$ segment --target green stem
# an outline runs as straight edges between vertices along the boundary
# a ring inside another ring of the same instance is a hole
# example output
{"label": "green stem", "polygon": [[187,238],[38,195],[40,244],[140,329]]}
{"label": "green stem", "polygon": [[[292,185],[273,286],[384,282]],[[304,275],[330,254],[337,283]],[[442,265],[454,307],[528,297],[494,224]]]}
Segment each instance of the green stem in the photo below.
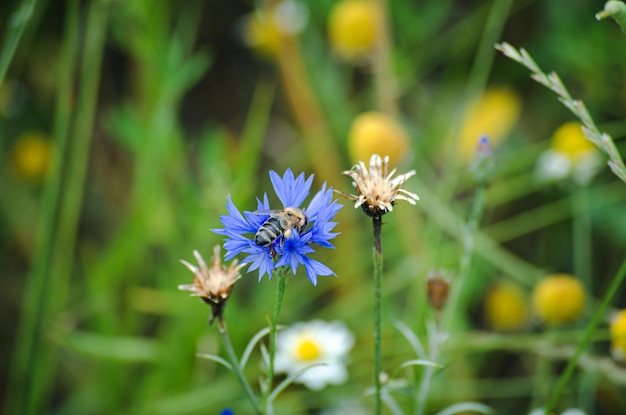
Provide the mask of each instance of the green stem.
{"label": "green stem", "polygon": [[574,253],[573,260],[573,265],[574,273],[584,284],[587,290],[591,289],[592,260],[591,255],[592,250],[591,237],[591,228],[589,194],[587,187],[581,187],[577,193],[573,195],[571,199],[572,203],[573,239],[573,249]]}
{"label": "green stem", "polygon": [[462,232],[461,239],[463,246],[463,251],[458,275],[455,280],[450,298],[446,308],[447,311],[445,327],[450,328],[453,317],[459,306],[463,307],[462,300],[463,288],[468,278],[472,256],[473,256],[477,230],[484,208],[487,183],[482,183],[477,187],[470,211],[469,218]]}
{"label": "green stem", "polygon": [[[432,379],[435,369],[433,366],[426,366],[424,370],[424,374],[420,384],[416,413],[418,415],[423,415],[426,410],[428,399],[428,395]],[[429,330],[428,333],[430,340],[429,355],[429,359],[432,363],[438,361],[440,350],[440,334],[439,325],[435,324],[433,330]]]}
{"label": "green stem", "polygon": [[81,71],[82,78],[78,88],[74,128],[71,134],[69,126],[70,118],[69,99],[71,79],[76,58],[76,46],[78,22],[78,3],[74,0],[67,5],[67,18],[61,72],[59,76],[58,99],[55,120],[55,132],[59,153],[54,165],[54,170],[46,186],[37,253],[24,292],[23,307],[24,311],[19,324],[16,345],[7,404],[9,412],[22,414],[41,413],[54,389],[57,353],[56,349],[50,349],[46,335],[54,329],[53,324],[64,306],[68,294],[70,278],[75,257],[76,233],[82,202],[88,156],[92,133],[106,23],[106,3],[98,1],[92,3],[89,11]]}
{"label": "green stem", "polygon": [[272,406],[272,402],[268,399],[271,392],[274,374],[274,361],[276,349],[276,333],[283,301],[286,283],[286,268],[284,267],[277,268],[276,271],[278,278],[278,284],[273,318],[270,325],[269,342],[269,361],[266,388],[264,392],[264,405],[266,413],[269,415],[273,414]]}
{"label": "green stem", "polygon": [[0,56],[0,86],[2,85],[8,69],[18,45],[24,30],[33,13],[36,4],[36,0],[22,0],[20,4],[18,4],[14,12],[9,18],[6,39],[3,47],[1,48],[2,52]]}
{"label": "green stem", "polygon": [[373,253],[374,275],[374,376],[376,407],[375,414],[380,415],[382,412],[382,388],[380,376],[381,372],[382,350],[382,286],[383,265],[382,242],[381,229],[382,219],[379,217],[373,217],[373,226],[374,246]]}
{"label": "green stem", "polygon": [[587,327],[582,339],[578,344],[575,353],[569,361],[564,371],[559,378],[556,386],[549,398],[545,409],[548,414],[555,406],[567,383],[571,377],[581,355],[589,344],[597,327],[602,320],[605,312],[608,306],[614,298],[626,275],[626,258],[608,289],[607,293],[604,297],[598,309],[593,316],[591,321]]}
{"label": "green stem", "polygon": [[232,367],[248,399],[253,407],[256,414],[261,415],[263,414],[257,398],[244,375],[238,359],[235,353],[225,324],[219,326],[219,332],[222,338],[223,344]]}

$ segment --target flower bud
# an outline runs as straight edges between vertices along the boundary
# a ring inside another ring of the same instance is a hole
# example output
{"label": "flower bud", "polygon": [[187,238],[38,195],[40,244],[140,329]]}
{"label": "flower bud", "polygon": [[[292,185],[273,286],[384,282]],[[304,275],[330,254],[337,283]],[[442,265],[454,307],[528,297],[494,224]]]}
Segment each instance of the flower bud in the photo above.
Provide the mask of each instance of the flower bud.
{"label": "flower bud", "polygon": [[427,281],[427,289],[428,299],[431,307],[437,311],[441,311],[447,302],[450,289],[450,285],[449,280],[440,273],[431,273]]}
{"label": "flower bud", "polygon": [[486,297],[484,308],[486,323],[495,330],[500,331],[517,331],[522,329],[528,323],[529,312],[526,298],[520,288],[513,284],[508,282],[499,282],[489,290]]}
{"label": "flower bud", "polygon": [[613,319],[610,326],[611,344],[611,353],[615,360],[622,361],[626,361],[626,309],[619,312]]}
{"label": "flower bud", "polygon": [[536,286],[533,293],[533,304],[535,312],[542,321],[550,325],[557,325],[571,322],[577,319],[580,315],[583,308],[585,296],[584,289],[579,280],[572,276],[567,274],[556,274],[548,277],[539,282]]}
{"label": "flower bud", "polygon": [[409,149],[410,145],[409,139],[403,127],[395,120],[390,116],[384,113],[375,111],[370,111],[359,114],[353,121],[348,136],[348,143],[349,151],[352,161],[357,162],[363,160],[369,160],[373,154],[378,154],[382,156],[389,156],[389,161],[392,166],[397,166],[400,161],[405,157]]}
{"label": "flower bud", "polygon": [[361,59],[372,52],[376,43],[377,38],[380,36],[381,28],[379,21],[382,17],[377,5],[373,2],[368,0],[343,0],[336,3],[330,13],[328,24],[329,37],[332,48],[339,57],[345,60],[352,61]]}

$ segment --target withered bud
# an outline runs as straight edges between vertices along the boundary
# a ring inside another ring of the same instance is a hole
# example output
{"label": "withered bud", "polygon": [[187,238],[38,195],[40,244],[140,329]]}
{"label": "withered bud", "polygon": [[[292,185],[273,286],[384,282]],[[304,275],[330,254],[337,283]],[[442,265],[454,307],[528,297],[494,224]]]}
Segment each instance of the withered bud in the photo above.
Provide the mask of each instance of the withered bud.
{"label": "withered bud", "polygon": [[200,297],[203,301],[211,306],[212,314],[208,324],[212,324],[216,317],[222,327],[224,324],[222,315],[227,300],[232,290],[234,283],[242,277],[239,271],[243,266],[238,264],[236,260],[232,262],[229,267],[222,266],[220,255],[220,245],[214,247],[214,252],[211,264],[211,268],[208,268],[205,261],[198,251],[194,251],[194,255],[198,263],[199,268],[181,259],[181,261],[188,269],[194,273],[194,280],[193,284],[181,285],[177,286],[180,290],[191,291],[191,295]]}
{"label": "withered bud", "polygon": [[439,272],[434,272],[429,275],[427,282],[427,289],[429,304],[437,311],[441,311],[444,307],[447,301],[450,289],[450,284],[449,279],[445,277],[443,273]]}
{"label": "withered bud", "polygon": [[361,161],[350,170],[342,172],[353,179],[353,185],[356,190],[357,195],[348,195],[336,190],[334,191],[348,199],[355,202],[355,208],[361,208],[369,217],[379,217],[393,210],[393,207],[397,201],[403,200],[415,205],[419,199],[418,195],[408,191],[403,188],[406,181],[415,174],[414,170],[408,172],[393,178],[396,171],[395,169],[389,170],[389,156],[382,158],[375,153],[370,160],[369,171],[364,162]]}

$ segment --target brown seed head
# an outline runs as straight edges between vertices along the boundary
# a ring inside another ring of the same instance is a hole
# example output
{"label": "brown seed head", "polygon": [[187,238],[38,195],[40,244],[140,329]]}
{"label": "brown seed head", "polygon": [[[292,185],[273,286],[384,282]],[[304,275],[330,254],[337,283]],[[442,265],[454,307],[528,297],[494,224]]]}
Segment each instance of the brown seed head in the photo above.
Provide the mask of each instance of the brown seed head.
{"label": "brown seed head", "polygon": [[428,299],[430,304],[435,310],[440,311],[444,308],[448,298],[450,288],[450,284],[447,278],[446,278],[440,273],[432,273],[428,278],[427,283],[427,287]]}
{"label": "brown seed head", "polygon": [[194,250],[194,255],[198,263],[199,268],[181,259],[181,261],[188,269],[194,273],[194,280],[193,284],[181,285],[177,286],[181,290],[190,291],[192,296],[196,296],[200,297],[211,306],[212,310],[211,324],[216,317],[222,322],[222,315],[225,304],[232,290],[234,283],[241,278],[240,270],[244,264],[239,265],[235,259],[229,267],[222,266],[220,254],[220,245],[214,247],[214,252],[211,264],[211,268],[208,268],[203,258],[198,251]]}

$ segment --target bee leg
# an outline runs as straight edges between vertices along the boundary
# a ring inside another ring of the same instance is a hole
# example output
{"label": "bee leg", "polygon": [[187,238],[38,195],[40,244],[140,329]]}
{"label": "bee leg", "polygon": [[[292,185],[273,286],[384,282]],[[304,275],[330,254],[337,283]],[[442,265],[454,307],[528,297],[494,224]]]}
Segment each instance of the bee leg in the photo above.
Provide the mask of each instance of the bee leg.
{"label": "bee leg", "polygon": [[274,244],[270,244],[270,255],[273,261],[277,256],[278,255],[274,247]]}

